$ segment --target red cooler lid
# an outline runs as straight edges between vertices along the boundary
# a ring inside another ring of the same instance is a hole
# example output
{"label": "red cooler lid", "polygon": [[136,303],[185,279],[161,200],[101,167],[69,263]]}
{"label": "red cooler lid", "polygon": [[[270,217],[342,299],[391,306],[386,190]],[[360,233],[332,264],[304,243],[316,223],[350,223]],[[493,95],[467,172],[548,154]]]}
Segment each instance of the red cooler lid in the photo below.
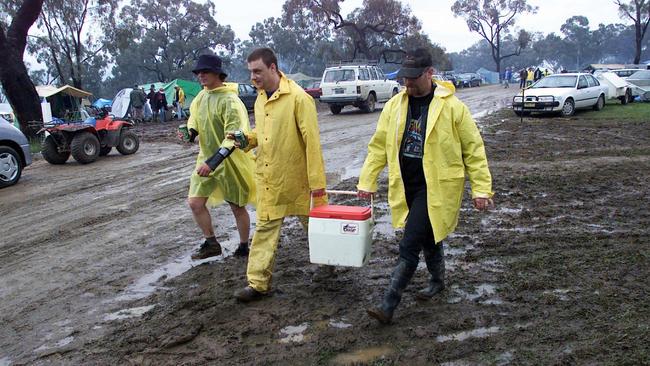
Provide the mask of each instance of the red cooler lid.
{"label": "red cooler lid", "polygon": [[310,212],[309,216],[317,218],[330,218],[334,219],[357,220],[365,220],[371,217],[371,207],[353,206],[329,205],[325,205],[323,206],[315,207]]}

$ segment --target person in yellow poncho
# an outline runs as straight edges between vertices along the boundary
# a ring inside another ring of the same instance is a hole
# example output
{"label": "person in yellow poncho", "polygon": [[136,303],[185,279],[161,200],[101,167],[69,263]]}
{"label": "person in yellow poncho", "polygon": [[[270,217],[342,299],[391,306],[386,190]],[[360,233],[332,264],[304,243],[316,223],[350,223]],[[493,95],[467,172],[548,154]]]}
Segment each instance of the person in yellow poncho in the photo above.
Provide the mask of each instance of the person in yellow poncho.
{"label": "person in yellow poncho", "polygon": [[236,292],[235,296],[238,301],[245,302],[257,300],[269,292],[281,226],[286,216],[294,216],[305,217],[310,211],[310,196],[314,198],[314,205],[326,204],[325,189],[326,182],[315,103],[312,98],[302,88],[279,71],[277,67],[277,58],[271,49],[261,48],[252,52],[247,59],[252,80],[258,89],[258,96],[254,106],[256,127],[247,137],[250,143],[248,149],[257,147],[255,177],[258,189],[256,212],[257,222],[249,256],[247,272],[248,286]]}
{"label": "person in yellow poncho", "polygon": [[388,198],[394,227],[404,227],[404,235],[399,244],[399,261],[393,272],[381,305],[367,310],[368,314],[382,323],[390,323],[404,291],[415,272],[419,262],[419,252],[423,252],[426,266],[431,276],[427,287],[415,295],[421,299],[428,299],[444,289],[444,256],[442,242],[456,227],[464,189],[465,173],[469,176],[474,207],[479,210],[486,210],[492,203],[492,182],[483,142],[478,129],[466,106],[453,95],[455,90],[451,83],[433,80],[432,57],[427,49],[418,49],[408,52],[396,77],[403,77],[406,89],[395,96],[385,105],[380,116],[375,133],[368,144],[368,154],[361,171],[357,188],[361,198],[369,198],[377,189],[377,176],[388,165]]}
{"label": "person in yellow poncho", "polygon": [[224,201],[228,202],[235,217],[240,239],[239,247],[235,250],[235,255],[242,256],[248,255],[248,242],[250,226],[250,218],[245,206],[255,199],[255,186],[253,177],[254,163],[252,155],[237,149],[214,170],[206,163],[222,147],[229,149],[235,148],[233,142],[225,137],[226,131],[240,130],[246,132],[250,130],[248,116],[245,106],[238,96],[238,84],[224,82],[227,75],[221,68],[221,59],[214,55],[201,55],[193,71],[204,88],[194,99],[190,107],[190,115],[188,126],[191,142],[198,136],[200,151],[197,158],[196,168],[191,176],[188,202],[196,222],[206,239],[197,252],[192,255],[192,259],[202,259],[222,254],[222,249],[215,237],[208,205],[215,206]]}

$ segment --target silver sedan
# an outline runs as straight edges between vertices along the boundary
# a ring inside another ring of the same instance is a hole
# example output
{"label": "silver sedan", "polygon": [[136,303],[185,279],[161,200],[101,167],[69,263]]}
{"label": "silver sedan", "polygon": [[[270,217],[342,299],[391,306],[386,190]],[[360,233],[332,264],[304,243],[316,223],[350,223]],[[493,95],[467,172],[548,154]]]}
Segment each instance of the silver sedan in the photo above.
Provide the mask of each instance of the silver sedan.
{"label": "silver sedan", "polygon": [[517,115],[528,114],[532,112],[558,112],[563,116],[570,116],[574,114],[576,109],[589,108],[600,110],[604,107],[608,91],[607,86],[603,85],[589,73],[566,73],[546,76],[513,97],[513,109]]}

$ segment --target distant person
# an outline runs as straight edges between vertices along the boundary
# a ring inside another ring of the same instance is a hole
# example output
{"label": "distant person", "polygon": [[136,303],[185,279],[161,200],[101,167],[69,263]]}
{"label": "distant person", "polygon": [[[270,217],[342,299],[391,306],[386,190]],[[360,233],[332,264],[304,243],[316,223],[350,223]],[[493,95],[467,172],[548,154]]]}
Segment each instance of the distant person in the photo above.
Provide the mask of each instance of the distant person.
{"label": "distant person", "polygon": [[147,97],[152,113],[152,121],[154,121],[158,119],[158,111],[156,108],[156,95],[157,93],[153,84],[151,84]]}
{"label": "distant person", "polygon": [[394,269],[380,305],[367,310],[369,315],[384,324],[390,323],[403,294],[418,266],[420,252],[423,252],[426,266],[431,276],[427,287],[416,294],[419,299],[430,299],[445,288],[443,241],[456,227],[467,175],[471,184],[473,205],[479,211],[487,210],[492,203],[492,180],[481,135],[467,107],[454,94],[454,89],[444,82],[436,82],[433,78],[433,60],[428,50],[421,48],[406,53],[404,62],[397,75],[405,80],[406,88],[386,103],[379,118],[375,132],[368,145],[368,153],[362,168],[357,188],[360,198],[370,198],[377,190],[377,180],[381,172],[388,166],[388,198],[394,227],[404,227],[404,233],[399,245],[399,261]]}
{"label": "distant person", "polygon": [[161,87],[154,97],[155,98],[154,103],[153,109],[159,113],[160,122],[166,122],[166,114],[168,103],[166,97],[164,88]]}
{"label": "distant person", "polygon": [[534,72],[532,68],[533,67],[529,67],[527,71],[526,82],[526,87],[528,87],[533,84],[534,80]]}
{"label": "distant person", "polygon": [[509,88],[510,79],[512,78],[512,72],[510,68],[509,67],[505,69],[504,84],[504,88]]}
{"label": "distant person", "polygon": [[311,201],[317,206],[327,202],[325,193],[326,181],[315,102],[297,83],[287,78],[278,68],[278,62],[275,54],[270,48],[260,48],[253,51],[247,58],[251,79],[258,91],[254,109],[256,125],[253,131],[247,136],[250,143],[247,149],[256,148],[256,162],[255,177],[257,185],[256,215],[257,219],[256,230],[252,240],[247,270],[247,286],[235,293],[235,298],[242,303],[259,300],[269,293],[282,224],[287,216],[298,216],[305,229]]}
{"label": "distant person", "polygon": [[542,79],[543,75],[543,74],[540,68],[539,67],[535,69],[534,74],[534,81],[536,82],[541,79]]}
{"label": "distant person", "polygon": [[146,103],[147,98],[143,91],[139,87],[136,83],[133,89],[130,93],[131,117],[136,121],[142,122],[144,119],[144,115],[143,110]]}
{"label": "distant person", "polygon": [[527,74],[527,70],[524,68],[522,68],[519,72],[520,82],[520,86],[519,84],[520,89],[523,89],[526,85]]}
{"label": "distant person", "polygon": [[150,103],[149,102],[147,94],[145,92],[144,88],[140,88],[141,91],[144,96],[145,94],[146,99],[144,105],[144,120],[151,120],[152,116],[152,112]]}
{"label": "distant person", "polygon": [[177,109],[177,117],[178,119],[182,119],[186,117],[183,109],[185,101],[185,94],[183,89],[178,85],[174,86],[175,90],[174,103]]}
{"label": "distant person", "polygon": [[548,68],[545,68],[544,73],[544,77],[548,76],[549,74],[550,76],[550,70],[549,72]]}
{"label": "distant person", "polygon": [[190,109],[190,117],[187,124],[190,134],[190,143],[198,136],[200,148],[195,170],[191,176],[188,200],[195,221],[204,235],[204,242],[192,256],[194,260],[204,259],[222,254],[222,248],[215,236],[211,217],[207,205],[214,206],[224,201],[228,203],[235,218],[240,244],[233,254],[237,256],[247,256],[249,251],[248,245],[250,228],[250,217],[245,206],[254,200],[255,186],[253,174],[254,164],[252,153],[236,150],[214,170],[207,163],[218,151],[222,147],[233,148],[234,144],[232,140],[226,138],[226,132],[239,130],[245,133],[250,132],[250,125],[246,108],[238,96],[238,84],[225,82],[227,75],[223,70],[221,59],[215,55],[201,55],[192,71],[197,77],[203,88],[193,100]]}

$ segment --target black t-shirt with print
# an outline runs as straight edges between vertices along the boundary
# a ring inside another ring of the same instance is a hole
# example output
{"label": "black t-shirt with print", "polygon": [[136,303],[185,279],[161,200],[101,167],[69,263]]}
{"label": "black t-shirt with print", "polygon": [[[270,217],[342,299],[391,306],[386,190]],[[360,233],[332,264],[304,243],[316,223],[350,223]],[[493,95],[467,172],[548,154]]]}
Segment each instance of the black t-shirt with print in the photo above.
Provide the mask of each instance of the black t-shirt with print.
{"label": "black t-shirt with print", "polygon": [[426,185],[422,162],[429,105],[433,99],[435,88],[435,84],[431,93],[425,96],[417,97],[410,96],[408,101],[409,107],[405,129],[400,150],[400,162],[403,182],[407,190],[415,190]]}

